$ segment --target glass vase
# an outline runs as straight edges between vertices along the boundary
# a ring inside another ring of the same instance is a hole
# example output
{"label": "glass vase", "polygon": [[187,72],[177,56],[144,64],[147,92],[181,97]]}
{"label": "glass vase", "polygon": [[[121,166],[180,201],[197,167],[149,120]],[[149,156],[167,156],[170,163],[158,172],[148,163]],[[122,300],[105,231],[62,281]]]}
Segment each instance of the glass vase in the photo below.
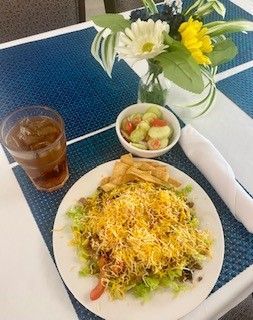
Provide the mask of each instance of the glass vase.
{"label": "glass vase", "polygon": [[147,72],[144,76],[140,78],[138,90],[138,102],[144,102],[158,104],[158,105],[165,106],[169,89],[169,84],[170,86],[169,80],[165,79],[163,75],[163,71],[161,67],[156,63],[148,60],[148,67],[149,67]]}

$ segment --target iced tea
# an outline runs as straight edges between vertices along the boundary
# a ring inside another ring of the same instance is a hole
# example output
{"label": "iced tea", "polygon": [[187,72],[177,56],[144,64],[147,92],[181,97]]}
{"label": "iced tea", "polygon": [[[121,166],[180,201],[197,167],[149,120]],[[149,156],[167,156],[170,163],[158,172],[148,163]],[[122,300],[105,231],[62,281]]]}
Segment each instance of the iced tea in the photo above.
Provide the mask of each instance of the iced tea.
{"label": "iced tea", "polygon": [[25,116],[18,119],[10,127],[3,140],[5,145],[14,158],[24,169],[36,187],[41,190],[52,191],[58,189],[65,183],[68,178],[68,169],[66,155],[66,141],[63,122],[60,116],[51,109],[44,107],[31,107],[30,111],[35,108],[43,108],[43,110],[48,112],[31,112],[31,115],[27,114]]}

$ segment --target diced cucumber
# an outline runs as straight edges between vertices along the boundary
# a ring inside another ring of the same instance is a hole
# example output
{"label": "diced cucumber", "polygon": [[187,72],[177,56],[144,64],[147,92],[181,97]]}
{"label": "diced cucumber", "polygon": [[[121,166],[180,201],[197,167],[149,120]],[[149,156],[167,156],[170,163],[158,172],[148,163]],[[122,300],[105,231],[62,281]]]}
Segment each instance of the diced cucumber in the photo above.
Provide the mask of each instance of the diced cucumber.
{"label": "diced cucumber", "polygon": [[148,112],[143,115],[142,120],[144,120],[148,122],[149,123],[153,120],[157,118],[157,115],[156,114],[151,112]]}
{"label": "diced cucumber", "polygon": [[162,138],[164,139],[160,139],[160,144],[161,142],[160,149],[166,148],[167,147],[169,143],[169,139],[167,138]]}
{"label": "diced cucumber", "polygon": [[134,143],[130,142],[131,145],[135,147],[143,150],[147,150],[148,149],[147,144],[141,143]]}
{"label": "diced cucumber", "polygon": [[148,143],[148,146],[150,150],[157,150],[162,149],[166,147],[167,147],[168,143],[169,143],[169,139],[167,138],[160,139],[154,138],[150,138],[152,139],[149,139],[147,143]]}
{"label": "diced cucumber", "polygon": [[145,136],[146,136],[146,132],[140,129],[138,129],[136,128],[130,135],[130,141],[136,143],[140,142],[140,141],[144,140]]}
{"label": "diced cucumber", "polygon": [[147,121],[142,120],[139,124],[138,123],[137,129],[140,129],[146,132],[148,132],[150,128],[150,126]]}
{"label": "diced cucumber", "polygon": [[140,119],[138,118],[142,119],[143,114],[141,113],[134,113],[132,114],[127,118],[131,121],[137,118]]}
{"label": "diced cucumber", "polygon": [[131,115],[128,117],[128,119],[129,121],[136,126],[137,125],[141,122],[143,114],[141,113],[135,113]]}
{"label": "diced cucumber", "polygon": [[162,127],[151,127],[148,132],[148,134],[151,138],[155,139],[159,139],[168,138],[172,135],[172,129],[168,126],[164,126]]}
{"label": "diced cucumber", "polygon": [[162,113],[159,108],[155,106],[152,106],[148,108],[146,112],[147,113],[152,113],[156,114],[158,118],[162,118]]}

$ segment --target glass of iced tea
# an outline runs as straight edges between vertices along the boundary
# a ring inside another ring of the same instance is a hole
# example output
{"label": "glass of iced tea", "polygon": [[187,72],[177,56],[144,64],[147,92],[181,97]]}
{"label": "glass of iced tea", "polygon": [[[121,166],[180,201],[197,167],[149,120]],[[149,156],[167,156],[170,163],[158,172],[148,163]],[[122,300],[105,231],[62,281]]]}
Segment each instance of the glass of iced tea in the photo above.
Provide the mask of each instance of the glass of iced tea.
{"label": "glass of iced tea", "polygon": [[66,140],[63,120],[57,112],[45,106],[32,106],[19,109],[8,116],[2,122],[0,128],[0,137],[2,143],[17,162],[21,165],[37,189],[45,191],[53,191],[62,187],[69,177],[66,154]]}

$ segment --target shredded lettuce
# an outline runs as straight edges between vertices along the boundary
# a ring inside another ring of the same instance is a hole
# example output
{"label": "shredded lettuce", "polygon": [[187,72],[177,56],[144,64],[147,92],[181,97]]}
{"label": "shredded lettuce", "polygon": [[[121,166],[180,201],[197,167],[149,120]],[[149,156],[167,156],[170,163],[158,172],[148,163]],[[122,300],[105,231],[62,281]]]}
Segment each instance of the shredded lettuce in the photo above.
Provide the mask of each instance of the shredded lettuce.
{"label": "shredded lettuce", "polygon": [[85,216],[85,212],[84,207],[80,204],[81,205],[77,205],[68,210],[66,214],[72,221],[72,231],[73,229],[75,230],[82,231],[83,229],[83,225],[82,221],[84,216]]}
{"label": "shredded lettuce", "polygon": [[176,294],[177,294],[182,291],[186,289],[186,285],[178,280],[176,280],[172,281],[169,277],[165,277],[161,279],[161,284],[163,287],[170,288],[173,293]]}
{"label": "shredded lettuce", "polygon": [[133,293],[135,297],[142,298],[144,300],[148,300],[150,297],[151,290],[150,287],[146,286],[145,283],[141,282],[143,283],[138,284],[132,289],[132,293]]}
{"label": "shredded lettuce", "polygon": [[161,278],[160,283],[161,286],[168,288],[170,288],[173,293],[176,294],[186,289],[186,285],[179,280],[180,279],[182,275],[183,269],[176,268],[174,269],[169,270],[165,276]]}
{"label": "shredded lettuce", "polygon": [[196,216],[192,216],[192,218],[190,222],[188,223],[194,228],[198,228],[200,223],[199,222],[199,221]]}
{"label": "shredded lettuce", "polygon": [[179,190],[176,190],[176,194],[180,197],[185,198],[191,193],[193,188],[192,187],[191,185],[186,185],[185,187]]}
{"label": "shredded lettuce", "polygon": [[153,277],[149,276],[147,278],[146,276],[143,280],[145,285],[150,288],[151,291],[155,290],[159,285],[159,281],[160,282],[158,278],[157,277]]}
{"label": "shredded lettuce", "polygon": [[173,281],[177,278],[181,277],[182,275],[182,271],[184,270],[177,268],[173,269],[172,269],[167,272],[167,276],[169,277],[171,281]]}
{"label": "shredded lettuce", "polygon": [[77,253],[78,257],[82,262],[86,262],[89,258],[89,254],[86,249],[83,248],[79,245],[77,249]]}
{"label": "shredded lettuce", "polygon": [[142,282],[138,284],[132,289],[132,293],[137,297],[142,299],[145,300],[149,299],[150,295],[152,291],[158,289],[156,288],[163,287],[170,288],[173,293],[176,294],[186,289],[186,285],[179,280],[182,275],[182,269],[171,269],[164,277],[160,278],[156,276],[148,276],[144,278]]}
{"label": "shredded lettuce", "polygon": [[82,268],[81,269],[79,272],[79,275],[83,277],[85,277],[91,274],[91,271],[89,266],[87,265],[86,265]]}

